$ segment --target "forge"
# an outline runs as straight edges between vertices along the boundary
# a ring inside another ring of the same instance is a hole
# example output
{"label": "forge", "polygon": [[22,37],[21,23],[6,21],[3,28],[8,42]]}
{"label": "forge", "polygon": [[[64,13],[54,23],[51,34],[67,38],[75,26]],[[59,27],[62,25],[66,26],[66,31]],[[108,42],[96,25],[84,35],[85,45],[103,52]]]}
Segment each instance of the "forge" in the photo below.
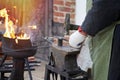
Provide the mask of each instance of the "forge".
{"label": "forge", "polygon": [[[51,34],[52,20],[53,16],[52,18],[53,11],[52,13],[53,5],[53,0],[11,0],[0,0],[1,3],[0,8],[0,32],[2,32],[2,51],[3,55],[11,56],[13,61],[13,69],[9,78],[9,80],[24,80],[24,71],[25,59],[26,59],[31,56],[38,56],[38,58],[42,58],[42,59],[46,60],[48,56],[49,49],[48,44],[40,37],[52,35]],[[25,37],[26,35],[26,31],[30,37]],[[37,26],[37,29],[33,28],[33,26]],[[41,47],[41,46],[43,46],[42,50]],[[22,38],[23,36],[24,36],[24,38]],[[36,47],[37,46],[39,47]]]}
{"label": "forge", "polygon": [[8,37],[3,37],[2,40],[2,50],[5,55],[11,56],[15,58],[26,58],[32,56],[34,56],[36,52],[36,48],[37,50],[36,46],[32,46],[30,39],[26,39],[24,40],[18,39],[18,43],[16,43],[16,39],[6,38]]}
{"label": "forge", "polygon": [[27,59],[28,57],[33,56],[35,55],[36,51],[37,48],[32,46],[30,39],[26,40],[18,40],[18,42],[17,44],[15,39],[14,39],[3,37],[2,38],[2,50],[3,54],[9,56],[13,57],[13,69],[11,73],[11,75],[9,79],[10,80],[24,80],[24,72],[25,58]]}
{"label": "forge", "polygon": [[[28,31],[31,36],[31,42],[35,44],[35,45],[39,45],[39,49],[37,51],[35,56],[44,60],[47,60],[48,59],[49,45],[40,37],[49,36],[52,34],[52,30],[51,26],[52,28],[53,13],[52,8],[53,10],[53,0],[35,0],[37,1],[31,0],[25,0],[27,1],[22,0],[18,1],[19,0],[11,0],[13,1],[7,0],[0,0],[1,4],[0,7],[0,11],[3,9],[6,9],[8,18],[8,23],[7,23],[8,25],[10,21],[11,23],[12,21],[12,25],[10,24],[12,26],[15,28],[17,33],[19,33],[19,30],[22,28],[29,28],[29,30]],[[5,20],[5,15],[2,15],[3,13],[2,14],[0,13],[0,32],[5,32],[5,26],[8,26],[5,24],[6,18]],[[31,30],[33,31],[29,32],[31,27],[32,26],[34,25],[38,27],[37,28],[36,30]],[[40,47],[42,46],[43,48]]]}
{"label": "forge", "polygon": [[[37,56],[37,58],[41,58],[45,60],[49,59],[48,58],[48,54],[49,48],[48,44],[40,37],[47,36],[48,36],[52,34],[51,31],[52,33],[51,26],[52,28],[53,12],[52,13],[53,5],[53,0],[18,0],[0,0],[1,3],[0,8],[0,32],[3,32],[2,43],[2,51],[1,53],[5,54],[3,55],[11,56],[13,59],[13,69],[11,73],[10,80],[24,80],[24,68],[25,58],[27,58],[31,56]],[[29,35],[32,37],[25,39],[20,39],[16,38],[19,34],[20,32],[21,34],[25,33],[24,31],[28,31],[26,30],[28,29]],[[31,30],[33,28],[30,27],[34,25],[37,26],[37,29]],[[33,46],[33,45],[35,41],[35,46]],[[22,31],[23,28],[25,30],[23,31]],[[41,47],[41,46],[43,46],[42,50]],[[30,30],[33,32],[29,32]],[[37,48],[40,47],[39,49]],[[4,35],[5,33],[5,37]],[[37,46],[39,47],[36,47]]]}

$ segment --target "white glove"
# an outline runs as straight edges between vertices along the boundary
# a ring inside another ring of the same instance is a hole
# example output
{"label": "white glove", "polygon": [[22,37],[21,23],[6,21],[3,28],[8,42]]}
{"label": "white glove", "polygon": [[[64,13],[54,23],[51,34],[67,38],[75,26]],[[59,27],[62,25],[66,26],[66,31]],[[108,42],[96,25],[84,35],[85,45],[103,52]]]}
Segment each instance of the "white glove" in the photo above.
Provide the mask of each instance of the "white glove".
{"label": "white glove", "polygon": [[86,36],[82,34],[77,30],[78,31],[74,32],[71,36],[70,34],[69,41],[69,45],[75,48],[80,48],[81,45],[80,44],[85,40]]}

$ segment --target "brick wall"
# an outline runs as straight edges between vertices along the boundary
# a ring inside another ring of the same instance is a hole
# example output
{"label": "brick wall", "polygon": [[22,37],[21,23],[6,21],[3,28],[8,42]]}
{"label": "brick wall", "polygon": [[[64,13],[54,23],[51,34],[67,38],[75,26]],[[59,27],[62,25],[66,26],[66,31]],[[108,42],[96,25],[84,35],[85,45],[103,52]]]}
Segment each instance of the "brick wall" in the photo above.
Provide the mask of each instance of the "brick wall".
{"label": "brick wall", "polygon": [[75,0],[54,0],[53,7],[54,5],[53,9],[54,7],[54,11],[53,15],[54,19],[54,22],[57,22],[64,23],[66,13],[70,13],[70,19],[71,23],[75,23]]}

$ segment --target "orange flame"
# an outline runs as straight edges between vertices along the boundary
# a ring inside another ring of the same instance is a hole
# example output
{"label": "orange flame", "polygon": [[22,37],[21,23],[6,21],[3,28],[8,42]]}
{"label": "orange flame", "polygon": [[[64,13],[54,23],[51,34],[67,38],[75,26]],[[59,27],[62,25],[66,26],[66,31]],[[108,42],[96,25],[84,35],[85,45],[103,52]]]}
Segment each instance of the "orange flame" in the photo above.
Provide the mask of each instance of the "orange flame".
{"label": "orange flame", "polygon": [[[5,19],[5,28],[6,30],[3,36],[6,37],[15,39],[16,43],[18,43],[18,40],[16,39],[30,39],[30,36],[26,34],[25,34],[24,30],[21,30],[17,35],[15,32],[15,26],[14,28],[15,24],[8,18],[9,14],[8,16],[7,11],[6,9],[2,9],[1,11],[0,9],[0,17],[4,17]],[[36,26],[29,26],[33,29],[36,29]],[[18,20],[15,21],[18,22]]]}
{"label": "orange flame", "polygon": [[5,17],[5,28],[6,30],[4,34],[4,37],[13,38],[15,38],[15,32],[13,27],[13,23],[10,19],[9,21],[8,15],[9,16],[7,13],[7,10],[6,9],[2,9],[1,11],[0,9],[0,15],[1,17]]}

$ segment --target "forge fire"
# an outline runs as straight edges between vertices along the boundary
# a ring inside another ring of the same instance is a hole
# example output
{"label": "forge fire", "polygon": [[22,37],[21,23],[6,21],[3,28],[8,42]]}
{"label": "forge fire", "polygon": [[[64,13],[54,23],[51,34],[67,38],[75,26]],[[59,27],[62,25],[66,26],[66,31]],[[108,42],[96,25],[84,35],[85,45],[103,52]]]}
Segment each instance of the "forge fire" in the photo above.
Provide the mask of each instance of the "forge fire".
{"label": "forge fire", "polygon": [[[5,9],[1,9],[0,12],[0,17],[4,18],[4,22],[5,32],[3,36],[9,38],[16,39],[16,43],[18,43],[17,39],[30,39],[30,35],[28,34],[26,34],[28,33],[24,31],[27,29],[23,30],[25,29],[21,29],[16,25],[14,24],[12,20],[9,19],[9,16],[6,9],[4,8]],[[28,28],[35,29],[36,29],[36,28],[35,24],[34,26],[28,26]],[[16,24],[18,22],[17,18],[16,20]],[[2,23],[2,22],[1,21],[1,23]]]}

